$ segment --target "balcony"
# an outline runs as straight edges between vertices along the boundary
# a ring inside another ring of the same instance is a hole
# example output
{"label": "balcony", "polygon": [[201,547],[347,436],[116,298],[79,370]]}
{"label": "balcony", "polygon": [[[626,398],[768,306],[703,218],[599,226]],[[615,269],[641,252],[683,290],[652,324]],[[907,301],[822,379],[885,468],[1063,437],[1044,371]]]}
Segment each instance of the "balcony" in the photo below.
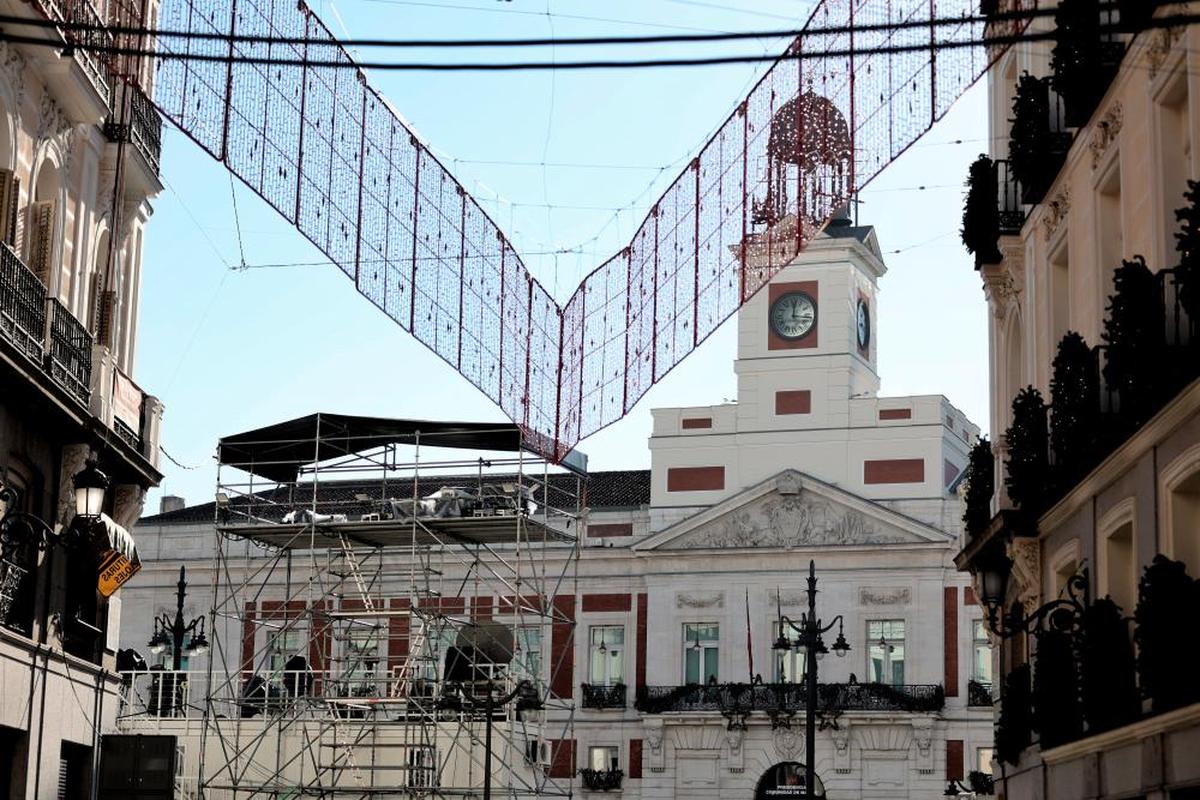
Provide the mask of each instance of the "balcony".
{"label": "balcony", "polygon": [[975,256],[976,270],[987,264],[998,264],[1004,259],[999,247],[1000,237],[1019,235],[1026,217],[1021,201],[1021,190],[1008,160],[994,160],[982,155],[971,166],[967,183],[968,189],[963,212],[961,235],[964,246]]}
{"label": "balcony", "polygon": [[[688,712],[746,713],[761,711],[770,714],[784,714],[804,709],[807,703],[807,692],[804,684],[783,683],[779,684],[738,684],[667,686],[646,686],[638,690],[635,708],[645,714]],[[851,684],[822,684],[818,686],[816,706],[822,711],[852,711],[929,713],[941,710],[945,703],[944,689],[939,685],[893,685],[877,683]]]}
{"label": "balcony", "polygon": [[617,683],[610,686],[586,684],[581,684],[582,694],[582,707],[588,709],[625,709],[627,701],[627,686],[622,683]]}
{"label": "balcony", "polygon": [[1013,103],[1013,116],[1010,134],[1008,167],[1014,181],[1020,185],[1020,201],[1028,206],[1040,203],[1058,175],[1073,142],[1073,134],[1067,126],[1066,111],[1062,98],[1051,86],[1050,78],[1037,78],[1026,73],[1019,80]]}
{"label": "balcony", "polygon": [[54,382],[86,407],[89,399],[92,368],[92,336],[76,318],[57,300],[48,296],[45,286],[37,275],[27,267],[7,245],[0,243],[0,336],[7,340],[23,355],[48,374]]}
{"label": "balcony", "polygon": [[140,190],[146,193],[156,193],[161,187],[157,185],[160,168],[162,133],[162,118],[144,92],[133,84],[117,79],[115,84],[108,116],[103,128],[105,138],[113,144],[128,144],[141,168]]}
{"label": "balcony", "polygon": [[[45,48],[44,70],[56,99],[73,122],[98,124],[111,100],[112,82],[105,65],[104,57],[92,47],[110,47],[116,42],[111,33],[100,28],[107,23],[92,0],[34,0],[32,14],[39,14],[50,22],[60,23],[64,27],[39,29],[39,34],[49,44],[61,46],[62,59],[55,48]],[[68,28],[69,25],[90,26],[86,28]]]}
{"label": "balcony", "polygon": [[993,704],[993,699],[991,693],[991,684],[969,679],[968,683],[967,704],[970,707],[991,707]]}
{"label": "balcony", "polygon": [[622,788],[623,771],[619,769],[599,770],[585,768],[580,770],[581,781],[585,790],[592,791],[618,791]]}

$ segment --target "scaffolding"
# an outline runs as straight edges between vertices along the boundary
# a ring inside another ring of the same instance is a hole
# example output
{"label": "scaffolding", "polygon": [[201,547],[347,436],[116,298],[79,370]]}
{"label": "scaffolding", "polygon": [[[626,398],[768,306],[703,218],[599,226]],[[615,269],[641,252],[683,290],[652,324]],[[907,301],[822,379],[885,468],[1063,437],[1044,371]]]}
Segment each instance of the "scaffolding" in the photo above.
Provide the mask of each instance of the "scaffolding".
{"label": "scaffolding", "polygon": [[522,429],[515,425],[443,423],[316,414],[220,440],[211,647],[199,757],[199,784],[202,797],[570,797],[574,769],[572,667],[578,544],[583,508],[584,469],[554,467],[531,451]]}

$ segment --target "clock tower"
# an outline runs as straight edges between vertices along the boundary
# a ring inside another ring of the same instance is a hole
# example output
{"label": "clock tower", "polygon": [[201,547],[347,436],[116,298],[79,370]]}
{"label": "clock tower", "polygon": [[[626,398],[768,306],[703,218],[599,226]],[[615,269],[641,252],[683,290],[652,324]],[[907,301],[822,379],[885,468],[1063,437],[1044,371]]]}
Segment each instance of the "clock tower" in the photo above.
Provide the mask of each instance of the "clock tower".
{"label": "clock tower", "polygon": [[857,227],[844,212],[832,221],[824,233],[810,242],[803,253],[780,272],[740,310],[737,362],[739,431],[842,427],[849,424],[851,398],[874,397],[880,388],[875,359],[875,300],[877,281],[886,271],[873,227]]}

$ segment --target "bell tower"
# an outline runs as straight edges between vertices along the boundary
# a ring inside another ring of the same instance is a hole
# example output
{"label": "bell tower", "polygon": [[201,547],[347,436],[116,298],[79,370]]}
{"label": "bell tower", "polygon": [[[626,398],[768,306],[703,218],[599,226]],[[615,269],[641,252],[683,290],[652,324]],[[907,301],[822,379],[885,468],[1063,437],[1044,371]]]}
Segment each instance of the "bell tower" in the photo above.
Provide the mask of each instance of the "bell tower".
{"label": "bell tower", "polygon": [[738,353],[734,368],[738,376],[738,429],[742,431],[840,427],[850,424],[850,398],[873,397],[880,390],[876,366],[876,282],[886,271],[873,226],[855,226],[844,208],[795,260],[779,272],[738,313]]}

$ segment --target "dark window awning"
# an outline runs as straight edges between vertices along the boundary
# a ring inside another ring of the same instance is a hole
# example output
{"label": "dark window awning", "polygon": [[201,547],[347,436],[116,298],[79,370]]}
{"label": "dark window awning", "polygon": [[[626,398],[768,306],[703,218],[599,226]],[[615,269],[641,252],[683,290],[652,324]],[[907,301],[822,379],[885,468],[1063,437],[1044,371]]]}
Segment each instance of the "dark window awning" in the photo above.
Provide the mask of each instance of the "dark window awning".
{"label": "dark window awning", "polygon": [[528,450],[520,426],[505,422],[451,422],[354,416],[321,412],[222,438],[219,442],[218,460],[220,464],[234,467],[275,482],[291,482],[297,480],[302,466],[363,452],[388,444],[415,445],[493,451],[517,451],[523,448]]}

